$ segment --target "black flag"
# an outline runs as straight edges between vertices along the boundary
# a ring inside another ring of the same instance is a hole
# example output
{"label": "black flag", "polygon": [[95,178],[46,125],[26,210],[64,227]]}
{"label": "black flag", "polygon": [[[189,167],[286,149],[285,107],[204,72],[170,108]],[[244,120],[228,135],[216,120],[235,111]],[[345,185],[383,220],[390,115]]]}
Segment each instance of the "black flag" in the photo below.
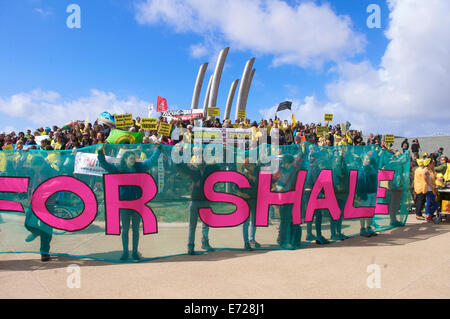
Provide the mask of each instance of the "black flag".
{"label": "black flag", "polygon": [[291,110],[291,108],[292,102],[288,101],[287,101],[280,103],[278,107],[276,112],[277,112],[287,109]]}

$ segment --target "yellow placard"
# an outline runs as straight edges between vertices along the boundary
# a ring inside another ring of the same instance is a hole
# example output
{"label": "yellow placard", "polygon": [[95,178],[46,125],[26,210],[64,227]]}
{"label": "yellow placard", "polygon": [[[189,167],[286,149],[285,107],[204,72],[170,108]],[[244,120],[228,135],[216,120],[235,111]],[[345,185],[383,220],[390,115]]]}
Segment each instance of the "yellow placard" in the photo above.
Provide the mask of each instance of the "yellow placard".
{"label": "yellow placard", "polygon": [[450,201],[448,200],[442,200],[441,207],[441,212],[444,213],[450,213]]}
{"label": "yellow placard", "polygon": [[246,117],[246,110],[238,110],[237,115],[237,117],[241,119],[245,119]]}
{"label": "yellow placard", "polygon": [[158,133],[158,135],[161,135],[169,137],[170,135],[172,125],[164,122],[161,122],[159,126]]}
{"label": "yellow placard", "polygon": [[324,121],[329,122],[333,121],[333,114],[325,114],[324,119]]}
{"label": "yellow placard", "polygon": [[159,121],[155,118],[142,118],[141,121],[141,128],[145,130],[157,130],[157,121]]}
{"label": "yellow placard", "polygon": [[328,136],[329,134],[329,130],[327,126],[316,126],[316,135],[321,136]]}
{"label": "yellow placard", "polygon": [[114,116],[115,120],[115,124],[117,128],[124,127],[130,127],[134,125],[132,114],[123,114],[119,115],[116,115]]}
{"label": "yellow placard", "polygon": [[208,107],[208,116],[218,116],[216,117],[220,116],[220,107]]}
{"label": "yellow placard", "polygon": [[385,135],[384,139],[386,143],[387,143],[391,144],[395,142],[394,141],[395,136],[392,134],[388,134],[390,135]]}
{"label": "yellow placard", "polygon": [[2,150],[13,150],[13,145],[11,144],[9,144],[4,146],[3,145]]}

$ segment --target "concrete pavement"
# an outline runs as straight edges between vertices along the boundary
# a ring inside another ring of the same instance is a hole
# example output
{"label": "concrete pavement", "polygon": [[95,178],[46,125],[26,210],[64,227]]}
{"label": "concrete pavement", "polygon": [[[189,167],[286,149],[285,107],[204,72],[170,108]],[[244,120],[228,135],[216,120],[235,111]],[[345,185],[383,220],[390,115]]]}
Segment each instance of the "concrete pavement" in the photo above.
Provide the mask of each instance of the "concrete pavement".
{"label": "concrete pavement", "polygon": [[[323,246],[312,244],[297,251],[217,251],[195,256],[185,255],[132,264],[120,264],[82,259],[56,257],[47,263],[42,263],[38,254],[0,254],[0,298],[164,298],[187,299],[196,298],[209,299],[214,298],[234,299],[285,298],[289,299],[330,298],[446,298],[450,295],[450,222],[445,221],[438,225],[418,221],[410,214],[406,226],[387,231],[371,238],[355,237],[344,241]],[[69,288],[79,282],[80,288]]]}

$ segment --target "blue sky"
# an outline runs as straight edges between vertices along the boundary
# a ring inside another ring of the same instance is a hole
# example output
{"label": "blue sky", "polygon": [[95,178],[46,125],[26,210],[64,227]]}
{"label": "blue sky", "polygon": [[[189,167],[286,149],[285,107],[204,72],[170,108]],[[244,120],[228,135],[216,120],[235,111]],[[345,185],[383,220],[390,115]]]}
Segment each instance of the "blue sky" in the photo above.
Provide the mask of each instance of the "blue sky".
{"label": "blue sky", "polygon": [[[395,10],[408,10],[382,0],[259,1],[231,1],[238,9],[247,3],[259,8],[254,15],[254,24],[245,26],[238,16],[220,16],[213,0],[209,0],[210,12],[206,12],[193,1],[95,0],[22,0],[16,1],[0,0],[0,130],[14,129],[19,130],[53,124],[62,125],[74,119],[94,118],[97,111],[126,111],[144,117],[147,113],[146,104],[155,103],[158,95],[167,98],[169,107],[186,109],[190,107],[193,89],[199,66],[205,62],[210,62],[200,100],[202,106],[208,78],[214,68],[215,58],[222,47],[230,47],[219,89],[218,106],[224,107],[231,82],[241,77],[246,60],[256,56],[254,67],[256,71],[247,104],[247,115],[255,121],[271,113],[273,108],[281,101],[288,99],[294,102],[297,120],[322,121],[324,111],[335,111],[338,121],[349,120],[364,131],[373,130],[372,116],[381,116],[372,112],[374,107],[353,99],[346,91],[351,93],[362,69],[368,74],[380,72],[383,57],[387,55],[390,41],[386,35],[391,23],[390,14]],[[264,19],[285,14],[286,24],[303,26],[299,21],[291,21],[293,13],[303,10],[311,15],[317,14],[318,19],[303,29],[283,31],[282,23],[273,25],[275,35],[287,36],[282,40],[273,39],[274,44],[258,32],[258,22],[265,24]],[[75,2],[81,9],[81,29],[71,29],[66,26],[67,6]],[[369,15],[366,11],[368,4],[378,4],[381,10],[381,28],[368,29],[366,22]],[[389,118],[394,122],[382,128],[388,133],[409,134],[407,127],[398,122],[398,118]],[[251,44],[237,34],[242,31],[247,32],[247,26]],[[303,50],[302,36],[308,39],[308,48]],[[284,10],[277,11],[270,9],[270,2]],[[322,13],[333,17],[321,21]],[[317,110],[302,114],[309,106]],[[388,84],[374,83],[379,89]],[[233,25],[241,25],[241,29],[232,30]],[[293,54],[280,52],[284,47]],[[355,111],[362,104],[361,112]],[[321,32],[311,33],[317,28]],[[180,5],[187,13],[180,11]],[[388,123],[380,118],[380,123]]]}

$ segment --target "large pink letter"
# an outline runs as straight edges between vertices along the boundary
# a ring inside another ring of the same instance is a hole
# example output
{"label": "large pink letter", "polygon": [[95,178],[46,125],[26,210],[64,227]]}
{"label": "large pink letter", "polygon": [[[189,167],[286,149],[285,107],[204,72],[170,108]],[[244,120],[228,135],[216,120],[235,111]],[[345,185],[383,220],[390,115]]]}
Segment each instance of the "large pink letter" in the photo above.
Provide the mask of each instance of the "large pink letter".
{"label": "large pink letter", "polygon": [[[95,218],[97,213],[97,201],[95,196],[91,189],[85,184],[74,177],[64,176],[58,176],[50,179],[41,184],[34,192],[32,196],[32,202],[31,206],[34,213],[39,219],[51,227],[68,231],[77,231],[85,228],[90,225]],[[74,192],[73,193],[80,197],[84,204],[84,211],[79,215],[71,219],[66,219],[55,216],[49,212],[46,206],[46,202],[50,196],[57,192],[61,192],[62,191]]]}
{"label": "large pink letter", "polygon": [[344,210],[344,219],[364,218],[369,217],[374,217],[375,207],[357,207],[359,208],[354,207],[354,199],[356,191],[356,187],[358,175],[358,170],[351,170],[350,173],[349,188],[349,192],[346,204]]}
{"label": "large pink letter", "polygon": [[[152,210],[145,204],[152,200],[157,193],[157,186],[152,176],[147,173],[132,173],[122,174],[104,174],[105,203],[106,225],[106,235],[120,235],[120,209],[126,209],[133,210],[140,214],[143,222],[143,229],[145,234],[157,233],[157,220]],[[142,190],[142,195],[139,199],[133,200],[120,200],[119,193],[119,186],[139,186]]]}
{"label": "large pink letter", "polygon": [[378,204],[377,199],[380,198],[384,198],[386,194],[386,188],[380,186],[380,182],[383,181],[392,181],[395,173],[395,171],[385,170],[379,170],[378,175],[377,193],[375,210],[375,214],[389,214],[388,209],[389,204]]}
{"label": "large pink letter", "polygon": [[[15,193],[23,193],[27,192],[29,178],[19,177],[0,177],[0,192]],[[24,212],[23,208],[21,204],[13,201],[4,200],[0,200],[0,211],[11,211]]]}
{"label": "large pink letter", "polygon": [[271,192],[271,183],[272,173],[263,171],[259,173],[258,188],[257,200],[256,219],[255,226],[268,226],[268,211],[270,205],[278,205],[293,204],[292,217],[293,224],[301,224],[301,205],[303,188],[307,173],[305,170],[301,170],[297,173],[295,190],[282,193],[275,192]]}
{"label": "large pink letter", "polygon": [[[313,187],[308,203],[305,218],[305,222],[312,222],[315,210],[320,209],[328,209],[333,220],[338,220],[340,217],[341,211],[338,204],[334,190],[332,176],[332,170],[322,170],[319,175]],[[324,198],[317,198],[321,192],[323,188],[324,192]]]}
{"label": "large pink letter", "polygon": [[208,176],[204,184],[204,193],[207,200],[214,202],[222,202],[231,203],[236,206],[236,210],[230,214],[215,214],[211,208],[200,208],[199,213],[201,220],[206,224],[212,227],[233,227],[241,224],[249,217],[249,207],[247,202],[242,198],[238,196],[224,193],[219,193],[214,191],[214,184],[221,182],[231,182],[236,184],[240,188],[249,188],[250,184],[246,177],[238,172],[228,171],[217,171]]}

